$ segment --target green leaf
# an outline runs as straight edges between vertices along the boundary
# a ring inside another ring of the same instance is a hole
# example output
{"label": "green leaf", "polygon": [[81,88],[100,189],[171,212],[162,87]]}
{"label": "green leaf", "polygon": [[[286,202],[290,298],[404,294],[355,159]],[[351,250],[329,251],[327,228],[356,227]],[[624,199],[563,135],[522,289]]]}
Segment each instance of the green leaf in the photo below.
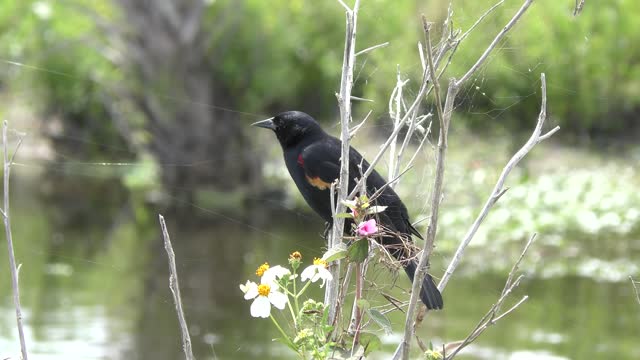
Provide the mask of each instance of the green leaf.
{"label": "green leaf", "polygon": [[365,356],[376,350],[380,349],[382,347],[382,343],[378,336],[372,333],[366,332],[362,332],[360,335],[360,339],[359,343],[363,346],[365,350],[364,352]]}
{"label": "green leaf", "polygon": [[359,309],[365,311],[369,309],[370,309],[370,303],[365,299],[358,299],[356,303]]}
{"label": "green leaf", "polygon": [[328,262],[330,262],[342,259],[346,257],[347,255],[348,250],[346,244],[342,243],[340,243],[325,252],[325,253],[322,257],[322,259]]}
{"label": "green leaf", "polygon": [[390,333],[392,329],[390,321],[385,315],[378,310],[376,309],[369,309],[367,312],[372,319],[379,325],[380,325],[385,332],[386,334]]}
{"label": "green leaf", "polygon": [[349,213],[339,213],[335,215],[337,219],[338,218],[353,218],[353,214]]}
{"label": "green leaf", "polygon": [[342,204],[351,209],[355,209],[357,205],[357,202],[354,200],[346,200],[342,202]]}
{"label": "green leaf", "polygon": [[352,262],[360,263],[363,262],[368,256],[369,245],[367,239],[362,239],[354,242],[348,249],[348,256]]}

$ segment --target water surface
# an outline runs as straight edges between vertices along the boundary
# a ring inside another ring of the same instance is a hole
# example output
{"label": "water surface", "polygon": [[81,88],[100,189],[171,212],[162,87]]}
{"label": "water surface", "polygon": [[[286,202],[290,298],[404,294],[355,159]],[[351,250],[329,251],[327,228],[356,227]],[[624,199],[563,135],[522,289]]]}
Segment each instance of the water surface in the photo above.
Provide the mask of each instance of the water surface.
{"label": "water surface", "polygon": [[[29,353],[36,359],[139,359],[172,360],[182,358],[179,329],[168,283],[167,260],[153,207],[144,209],[104,183],[101,196],[65,195],[66,202],[55,196],[42,196],[37,181],[17,179],[13,197],[13,229],[18,260],[22,265],[20,279]],[[293,358],[285,347],[271,340],[277,335],[269,321],[249,317],[249,302],[243,300],[237,285],[253,276],[256,267],[264,261],[285,264],[288,253],[299,249],[307,261],[321,254],[323,224],[310,214],[288,209],[276,201],[265,201],[250,214],[233,214],[194,209],[196,214],[184,221],[168,214],[167,219],[176,255],[186,316],[190,326],[194,350],[198,359],[276,359]],[[523,307],[490,328],[460,359],[640,359],[640,305],[635,301],[630,283],[622,281],[605,281],[571,273],[543,277],[546,262],[543,257],[523,267],[527,277],[514,295],[514,301],[526,294],[531,297]],[[476,267],[477,260],[462,267],[444,292],[446,310],[429,315],[419,333],[436,344],[463,339],[500,294],[507,273]],[[0,354],[17,356],[19,352],[5,251],[0,255]],[[391,335],[378,332],[384,343],[384,352],[377,353],[374,358],[386,358],[400,338],[403,315],[397,312],[390,315],[394,331]],[[390,284],[392,278],[382,266],[375,266],[372,273],[377,283]],[[401,276],[391,294],[405,300],[408,280]],[[439,253],[434,257],[434,273],[439,276],[450,255]],[[599,256],[601,242],[585,241],[584,245],[594,258]],[[625,261],[638,260],[638,249],[631,248]],[[491,262],[496,255],[479,252],[483,262]],[[383,298],[368,294],[373,305],[385,303]],[[100,198],[114,199],[106,204]]]}

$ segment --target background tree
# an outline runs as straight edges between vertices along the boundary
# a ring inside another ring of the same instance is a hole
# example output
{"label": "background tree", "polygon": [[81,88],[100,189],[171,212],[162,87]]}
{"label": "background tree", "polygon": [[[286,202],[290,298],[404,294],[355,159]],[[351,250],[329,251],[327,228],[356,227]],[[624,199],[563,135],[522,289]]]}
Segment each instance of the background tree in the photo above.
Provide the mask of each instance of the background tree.
{"label": "background tree", "polygon": [[[281,110],[302,109],[321,119],[336,119],[338,112],[334,94],[340,85],[335,69],[339,67],[343,56],[335,44],[343,41],[340,7],[331,1],[310,5],[304,1],[175,1],[163,6],[154,2],[117,0],[97,3],[85,0],[69,0],[52,2],[7,0],[0,4],[0,50],[5,53],[0,83],[50,120],[44,130],[60,153],[82,161],[139,161],[160,164],[156,172],[167,188],[193,191],[202,186],[222,190],[251,187],[261,172],[243,128],[247,123]],[[627,0],[594,3],[592,9],[567,22],[555,18],[572,16],[573,2],[545,2],[531,10],[533,15],[521,23],[523,30],[506,39],[488,61],[492,66],[483,67],[461,92],[456,105],[461,122],[475,128],[504,127],[515,133],[528,131],[523,119],[533,118],[539,108],[537,73],[543,71],[549,75],[550,122],[563,126],[566,136],[584,140],[633,133],[635,116],[640,105],[636,81],[638,49],[629,45],[640,41],[632,10],[639,5]],[[434,19],[445,19],[445,3],[404,2],[390,6],[385,0],[370,0],[361,24],[370,31],[358,35],[363,48],[389,40],[387,47],[358,58],[355,68],[355,91],[376,102],[365,105],[375,111],[370,123],[386,124],[387,100],[400,63],[402,75],[411,79],[405,90],[416,93],[420,82],[420,65],[414,58],[415,44],[405,39],[422,37],[415,14],[424,12]],[[454,74],[468,67],[479,50],[472,44],[489,41],[487,33],[475,32],[459,49],[459,56],[448,68]],[[477,15],[490,6],[490,2],[455,3],[454,21],[463,27],[471,25]],[[506,3],[487,21],[502,24],[518,4]],[[117,175],[128,175],[137,170],[129,167]],[[355,102],[355,113],[364,107]],[[549,43],[539,41],[543,38],[555,39]]]}

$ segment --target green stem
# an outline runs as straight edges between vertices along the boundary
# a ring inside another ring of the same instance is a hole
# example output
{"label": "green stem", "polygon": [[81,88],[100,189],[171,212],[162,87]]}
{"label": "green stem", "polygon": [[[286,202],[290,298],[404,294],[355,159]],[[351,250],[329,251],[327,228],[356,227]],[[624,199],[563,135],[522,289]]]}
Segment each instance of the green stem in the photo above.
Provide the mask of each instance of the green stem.
{"label": "green stem", "polygon": [[290,296],[295,298],[296,294],[295,294],[288,289],[289,288],[282,285],[283,284],[278,284],[279,289],[280,289],[285,293]]}
{"label": "green stem", "polygon": [[297,314],[299,314],[300,309],[299,306],[297,290],[297,286],[296,285],[297,282],[296,271],[294,267],[293,276],[293,291],[295,295],[293,296],[294,298],[294,302],[296,313]]}
{"label": "green stem", "polygon": [[310,279],[301,290],[299,294],[297,294],[296,299],[297,301],[297,297],[301,296],[306,290],[310,285],[311,283]]}
{"label": "green stem", "polygon": [[288,300],[287,303],[287,305],[289,309],[294,323],[294,327],[296,331],[298,330],[297,325],[297,320],[296,313],[294,313],[294,311],[291,305],[291,301]]}
{"label": "green stem", "polygon": [[270,315],[270,317],[272,321],[283,337],[283,338],[288,344],[292,349],[297,349],[297,348],[281,327],[276,320],[273,315]]}

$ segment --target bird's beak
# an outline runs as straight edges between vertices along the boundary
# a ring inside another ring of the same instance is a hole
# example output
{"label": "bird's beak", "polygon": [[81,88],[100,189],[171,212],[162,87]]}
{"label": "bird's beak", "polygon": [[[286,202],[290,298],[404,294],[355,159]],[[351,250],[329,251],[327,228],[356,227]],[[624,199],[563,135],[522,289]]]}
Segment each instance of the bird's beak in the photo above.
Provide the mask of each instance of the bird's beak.
{"label": "bird's beak", "polygon": [[256,122],[250,125],[253,126],[260,127],[269,129],[274,130],[275,130],[275,125],[273,122],[273,117],[267,119]]}

